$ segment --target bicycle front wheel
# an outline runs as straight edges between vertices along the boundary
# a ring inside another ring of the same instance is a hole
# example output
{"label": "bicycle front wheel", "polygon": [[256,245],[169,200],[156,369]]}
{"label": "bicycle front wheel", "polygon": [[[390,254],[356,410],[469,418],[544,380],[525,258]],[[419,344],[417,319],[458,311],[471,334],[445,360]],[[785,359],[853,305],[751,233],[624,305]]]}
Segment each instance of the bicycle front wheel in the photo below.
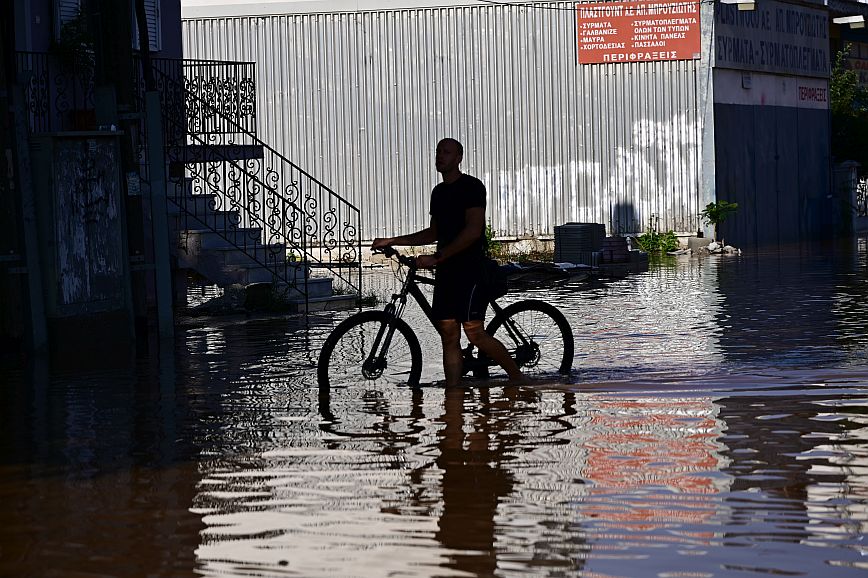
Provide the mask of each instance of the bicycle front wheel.
{"label": "bicycle front wheel", "polygon": [[564,315],[555,307],[545,302],[536,300],[524,300],[509,305],[491,321],[486,329],[487,333],[501,341],[524,373],[531,376],[555,373],[568,374],[572,367],[574,355],[574,337],[569,323]]}
{"label": "bicycle front wheel", "polygon": [[343,386],[356,384],[377,385],[405,384],[414,387],[418,385],[421,376],[422,356],[420,344],[412,330],[403,320],[393,318],[382,311],[365,311],[352,316],[340,323],[325,341],[318,360],[318,382],[320,387]]}

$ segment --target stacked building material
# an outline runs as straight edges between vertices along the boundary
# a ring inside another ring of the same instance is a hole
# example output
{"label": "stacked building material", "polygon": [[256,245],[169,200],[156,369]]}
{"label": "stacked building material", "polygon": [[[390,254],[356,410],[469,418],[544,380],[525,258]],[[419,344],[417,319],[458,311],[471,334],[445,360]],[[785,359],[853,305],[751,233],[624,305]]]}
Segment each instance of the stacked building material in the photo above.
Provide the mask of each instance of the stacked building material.
{"label": "stacked building material", "polygon": [[605,235],[605,226],[597,223],[577,223],[573,222],[554,227],[555,231],[554,240],[554,262],[593,265],[599,264]]}
{"label": "stacked building material", "polygon": [[601,252],[601,263],[624,263],[630,261],[630,252],[628,247],[626,238],[619,236],[607,237],[603,240]]}

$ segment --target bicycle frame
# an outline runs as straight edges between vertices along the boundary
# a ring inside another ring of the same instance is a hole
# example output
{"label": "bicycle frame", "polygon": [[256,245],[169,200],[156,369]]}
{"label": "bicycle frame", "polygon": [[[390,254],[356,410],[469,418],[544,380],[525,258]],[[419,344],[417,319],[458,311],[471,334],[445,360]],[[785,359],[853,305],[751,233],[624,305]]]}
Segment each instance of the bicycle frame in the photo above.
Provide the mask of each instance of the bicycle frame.
{"label": "bicycle frame", "polygon": [[[431,324],[436,328],[436,322],[433,316],[433,309],[427,298],[420,288],[419,284],[434,285],[435,279],[419,274],[414,259],[405,256],[392,249],[383,253],[389,257],[395,256],[400,263],[408,268],[408,273],[399,292],[392,295],[392,300],[385,306],[384,311],[390,319],[396,319],[401,317],[406,306],[408,293],[414,298]],[[363,365],[363,371],[382,371],[381,367],[395,330],[395,325],[389,322],[388,326],[381,327],[376,338],[370,355]],[[516,345],[515,354],[519,355],[523,349],[531,345],[512,320],[507,319],[503,326],[507,333]],[[483,362],[473,355],[473,345],[463,349],[465,366],[465,372],[477,369],[481,366],[487,367],[497,365],[494,361],[487,360]],[[492,309],[495,317],[502,313],[503,309],[494,299],[488,302]]]}
{"label": "bicycle frame", "polygon": [[[423,354],[418,335],[403,318],[409,295],[418,303],[428,321],[439,331],[443,323],[436,320],[432,305],[422,285],[434,285],[436,280],[417,269],[415,259],[402,255],[389,246],[382,251],[387,257],[394,258],[404,268],[396,275],[400,280],[400,288],[381,310],[359,312],[341,321],[324,342],[317,364],[317,373],[320,387],[329,387],[333,377],[341,376],[348,379],[359,378],[369,381],[399,382],[405,378],[413,386],[418,385],[423,370]],[[501,343],[520,368],[536,374],[555,370],[563,374],[569,373],[573,363],[574,341],[568,320],[556,307],[536,299],[518,299],[502,307],[492,299],[490,303],[494,315],[485,326],[485,331]],[[473,339],[462,349],[463,373],[471,372],[476,378],[487,378],[491,367],[499,364],[488,356],[489,347],[478,351]],[[506,363],[495,351],[493,356]]]}

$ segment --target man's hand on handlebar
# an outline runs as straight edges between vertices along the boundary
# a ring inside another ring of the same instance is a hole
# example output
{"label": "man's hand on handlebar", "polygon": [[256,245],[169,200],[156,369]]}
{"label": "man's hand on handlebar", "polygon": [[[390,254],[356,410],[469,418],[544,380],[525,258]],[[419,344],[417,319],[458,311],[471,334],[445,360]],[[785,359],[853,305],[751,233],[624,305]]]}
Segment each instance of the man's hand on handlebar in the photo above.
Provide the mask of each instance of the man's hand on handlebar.
{"label": "man's hand on handlebar", "polygon": [[437,257],[433,255],[421,255],[416,258],[416,264],[418,268],[423,269],[434,269],[438,261]]}
{"label": "man's hand on handlebar", "polygon": [[376,251],[383,251],[386,247],[390,247],[394,242],[394,238],[375,238],[372,243],[371,248]]}
{"label": "man's hand on handlebar", "polygon": [[381,253],[388,257],[395,257],[401,263],[414,268],[425,269],[434,269],[439,259],[433,255],[422,255],[418,257],[412,257],[400,254],[391,244],[392,239],[385,239],[375,239],[371,246],[373,253]]}

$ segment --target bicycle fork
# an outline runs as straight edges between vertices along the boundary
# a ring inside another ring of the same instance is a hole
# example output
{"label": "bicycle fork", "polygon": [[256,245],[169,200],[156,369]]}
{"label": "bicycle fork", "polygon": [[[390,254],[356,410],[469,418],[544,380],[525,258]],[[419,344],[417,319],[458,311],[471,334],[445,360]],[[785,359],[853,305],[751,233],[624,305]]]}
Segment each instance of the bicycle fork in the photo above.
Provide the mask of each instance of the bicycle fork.
{"label": "bicycle fork", "polygon": [[[362,364],[362,373],[368,379],[375,379],[381,376],[387,366],[387,355],[396,327],[392,321],[400,317],[400,315],[406,303],[406,298],[399,295],[395,295],[392,302],[385,307],[384,311],[387,315],[387,319],[379,328],[372,347],[369,354]],[[400,307],[395,305],[395,300],[400,298]]]}

